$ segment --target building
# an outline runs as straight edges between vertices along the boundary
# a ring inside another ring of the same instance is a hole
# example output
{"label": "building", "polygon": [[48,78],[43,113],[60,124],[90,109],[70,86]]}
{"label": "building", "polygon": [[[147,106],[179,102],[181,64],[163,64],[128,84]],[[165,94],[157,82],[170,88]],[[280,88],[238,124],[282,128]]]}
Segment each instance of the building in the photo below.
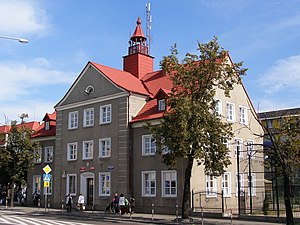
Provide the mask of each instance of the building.
{"label": "building", "polygon": [[[51,199],[54,207],[60,207],[69,192],[76,200],[80,193],[84,195],[87,207],[102,210],[110,203],[115,193],[134,196],[136,201],[135,207],[137,211],[150,212],[154,206],[157,213],[175,213],[177,204],[180,209],[181,205],[185,161],[175,170],[169,170],[161,161],[161,156],[155,154],[156,148],[151,136],[144,127],[146,121],[159,122],[165,110],[165,99],[173,86],[170,80],[161,70],[154,72],[153,65],[154,58],[149,54],[145,36],[141,27],[141,21],[138,17],[136,28],[129,41],[128,54],[123,57],[123,71],[93,62],[88,63],[67,92],[55,107],[56,113],[56,126],[55,145],[53,149],[54,161],[50,164],[52,169],[52,194]],[[232,123],[235,131],[235,138],[224,143],[230,148],[232,159],[232,164],[224,176],[217,178],[204,175],[203,168],[197,166],[193,167],[192,185],[194,208],[204,207],[208,209],[214,209],[216,202],[221,203],[219,194],[223,189],[226,209],[232,208],[237,210],[236,178],[239,177],[241,190],[244,196],[243,201],[245,208],[249,198],[253,199],[252,203],[260,209],[264,198],[263,185],[263,173],[257,173],[263,170],[261,153],[255,151],[255,144],[263,141],[252,134],[262,132],[252,105],[243,85],[237,85],[231,94],[231,98],[226,98],[221,92],[217,92],[216,97],[218,101],[218,111],[227,121]],[[252,193],[249,197],[247,176],[249,165],[252,170]],[[238,163],[235,152],[240,152]],[[237,164],[241,170],[237,177]],[[255,190],[256,186],[263,187],[260,191]],[[247,159],[247,151],[250,155],[250,160]],[[42,185],[37,182],[32,186]]]}

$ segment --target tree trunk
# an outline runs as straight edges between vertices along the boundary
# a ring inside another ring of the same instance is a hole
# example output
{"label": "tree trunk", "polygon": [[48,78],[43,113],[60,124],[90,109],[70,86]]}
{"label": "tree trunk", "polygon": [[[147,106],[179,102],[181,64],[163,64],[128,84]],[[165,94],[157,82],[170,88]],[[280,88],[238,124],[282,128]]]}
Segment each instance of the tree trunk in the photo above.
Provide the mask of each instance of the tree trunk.
{"label": "tree trunk", "polygon": [[289,176],[286,174],[284,174],[284,200],[286,211],[286,224],[289,225],[294,225],[293,215],[291,203],[291,190]]}
{"label": "tree trunk", "polygon": [[12,183],[11,186],[10,201],[10,206],[13,207],[14,207],[14,183]]}
{"label": "tree trunk", "polygon": [[190,215],[191,211],[190,204],[190,181],[193,164],[194,160],[192,156],[189,156],[188,160],[188,164],[185,170],[184,190],[183,193],[182,210],[182,219],[188,219]]}

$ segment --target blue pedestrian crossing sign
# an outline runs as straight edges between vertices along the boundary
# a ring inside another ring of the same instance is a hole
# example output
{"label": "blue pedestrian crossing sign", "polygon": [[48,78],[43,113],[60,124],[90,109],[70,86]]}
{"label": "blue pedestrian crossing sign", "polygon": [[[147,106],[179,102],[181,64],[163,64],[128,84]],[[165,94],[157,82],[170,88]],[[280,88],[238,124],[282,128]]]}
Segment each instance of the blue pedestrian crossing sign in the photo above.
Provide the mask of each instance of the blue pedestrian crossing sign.
{"label": "blue pedestrian crossing sign", "polygon": [[43,174],[43,181],[46,182],[50,182],[51,178],[51,175],[49,174]]}

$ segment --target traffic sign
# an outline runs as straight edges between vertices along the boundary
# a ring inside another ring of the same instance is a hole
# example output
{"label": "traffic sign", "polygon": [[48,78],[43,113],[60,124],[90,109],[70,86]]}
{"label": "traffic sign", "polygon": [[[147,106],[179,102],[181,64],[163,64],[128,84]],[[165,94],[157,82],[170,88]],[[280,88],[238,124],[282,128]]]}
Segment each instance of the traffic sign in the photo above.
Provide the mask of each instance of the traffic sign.
{"label": "traffic sign", "polygon": [[44,187],[50,187],[50,182],[48,181],[44,181]]}
{"label": "traffic sign", "polygon": [[50,173],[52,170],[50,166],[48,165],[44,167],[43,170],[46,174]]}
{"label": "traffic sign", "polygon": [[51,179],[51,174],[43,174],[43,180],[44,182],[52,180]]}

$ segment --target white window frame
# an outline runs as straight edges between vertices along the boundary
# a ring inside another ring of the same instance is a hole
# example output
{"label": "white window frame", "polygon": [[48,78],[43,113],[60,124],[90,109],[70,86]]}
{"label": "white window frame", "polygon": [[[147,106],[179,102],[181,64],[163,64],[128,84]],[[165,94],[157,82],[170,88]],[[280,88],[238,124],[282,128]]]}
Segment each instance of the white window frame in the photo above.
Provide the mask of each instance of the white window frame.
{"label": "white window frame", "polygon": [[158,102],[158,111],[165,111],[166,109],[166,99],[159,99]]}
{"label": "white window frame", "polygon": [[243,140],[240,138],[234,138],[234,156],[237,157],[237,152],[239,149],[239,158],[243,158]]}
{"label": "white window frame", "polygon": [[230,157],[231,153],[230,144],[230,139],[227,137],[223,137],[223,143],[226,147],[228,150],[228,154]]}
{"label": "white window frame", "polygon": [[251,140],[247,140],[246,149],[247,147],[247,157],[248,159],[250,154],[251,158],[252,159],[253,159],[255,155],[254,143],[255,142]]}
{"label": "white window frame", "polygon": [[248,111],[247,107],[243,106],[239,106],[239,120],[240,124],[248,125]]}
{"label": "white window frame", "polygon": [[[239,174],[240,178],[240,187],[241,195],[243,195],[244,191],[244,174],[241,173]],[[238,174],[236,174],[236,196],[238,196]]]}
{"label": "white window frame", "polygon": [[[156,195],[156,171],[142,171],[142,196],[145,197],[155,197]],[[146,174],[148,178],[151,178],[147,180],[146,180]],[[154,184],[154,187],[150,185]]]}
{"label": "white window frame", "polygon": [[110,196],[111,192],[111,173],[109,172],[100,172],[99,175],[99,196]]}
{"label": "white window frame", "polygon": [[[226,115],[227,121],[231,122],[235,122],[235,105],[234,103],[226,102]],[[230,109],[229,107],[230,105]]]}
{"label": "white window frame", "polygon": [[231,197],[231,173],[229,172],[225,172],[222,176],[222,184],[223,196],[226,197]]}
{"label": "white window frame", "polygon": [[45,147],[44,148],[44,162],[47,163],[53,162],[53,155],[54,157],[53,150],[53,146],[47,146]]}
{"label": "white window frame", "polygon": [[[66,195],[70,194],[72,196],[76,196],[77,190],[77,174],[67,174],[66,179],[67,177],[66,182]],[[73,184],[70,184],[70,177],[73,177],[74,179]],[[73,185],[73,187],[70,186]]]}
{"label": "white window frame", "polygon": [[78,150],[78,143],[76,142],[71,142],[73,143],[68,143],[67,146],[67,160],[69,161],[73,161],[77,160]]}
{"label": "white window frame", "polygon": [[79,128],[78,127],[78,111],[73,111],[75,112],[69,112],[68,121],[68,129],[70,130]]}
{"label": "white window frame", "polygon": [[103,139],[99,139],[99,158],[107,158],[111,156],[111,138],[101,138]]}
{"label": "white window frame", "polygon": [[142,135],[142,155],[144,156],[155,155],[156,153],[156,149],[155,138],[154,140],[153,135]]}
{"label": "white window frame", "polygon": [[33,185],[32,194],[36,193],[41,194],[41,175],[33,175],[33,179],[32,183]]}
{"label": "white window frame", "polygon": [[221,117],[222,117],[222,101],[220,99],[216,99],[215,97],[214,101],[216,102],[215,109],[216,116]]}
{"label": "white window frame", "polygon": [[107,105],[100,106],[100,124],[107,124],[111,123],[112,119],[112,106],[111,104],[107,104]]}
{"label": "white window frame", "polygon": [[38,149],[34,149],[34,154],[33,163],[36,164],[40,164],[42,161],[42,148],[40,147],[36,148]]}
{"label": "white window frame", "polygon": [[50,128],[50,121],[46,121],[45,124],[45,130],[49,130]]}
{"label": "white window frame", "polygon": [[205,176],[206,178],[206,197],[217,197],[217,178],[215,176],[211,175],[207,175]]}
{"label": "white window frame", "polygon": [[[177,197],[177,171],[175,170],[167,170],[165,171],[161,171],[162,187],[162,197]],[[166,182],[169,182],[169,187],[166,187]],[[171,184],[175,182],[175,186]],[[168,194],[167,192],[168,190]]]}
{"label": "white window frame", "polygon": [[89,109],[84,109],[83,116],[83,127],[90,127],[94,125],[94,108],[87,108]]}
{"label": "white window frame", "polygon": [[83,141],[82,150],[82,159],[85,160],[93,159],[93,140],[89,140],[87,141]]}
{"label": "white window frame", "polygon": [[[251,173],[252,182],[250,183],[252,183],[251,187],[253,188],[251,188],[252,194],[251,192],[252,197],[255,196],[256,196],[256,175],[255,173]],[[248,196],[250,196],[250,184],[249,173],[248,176]]]}

